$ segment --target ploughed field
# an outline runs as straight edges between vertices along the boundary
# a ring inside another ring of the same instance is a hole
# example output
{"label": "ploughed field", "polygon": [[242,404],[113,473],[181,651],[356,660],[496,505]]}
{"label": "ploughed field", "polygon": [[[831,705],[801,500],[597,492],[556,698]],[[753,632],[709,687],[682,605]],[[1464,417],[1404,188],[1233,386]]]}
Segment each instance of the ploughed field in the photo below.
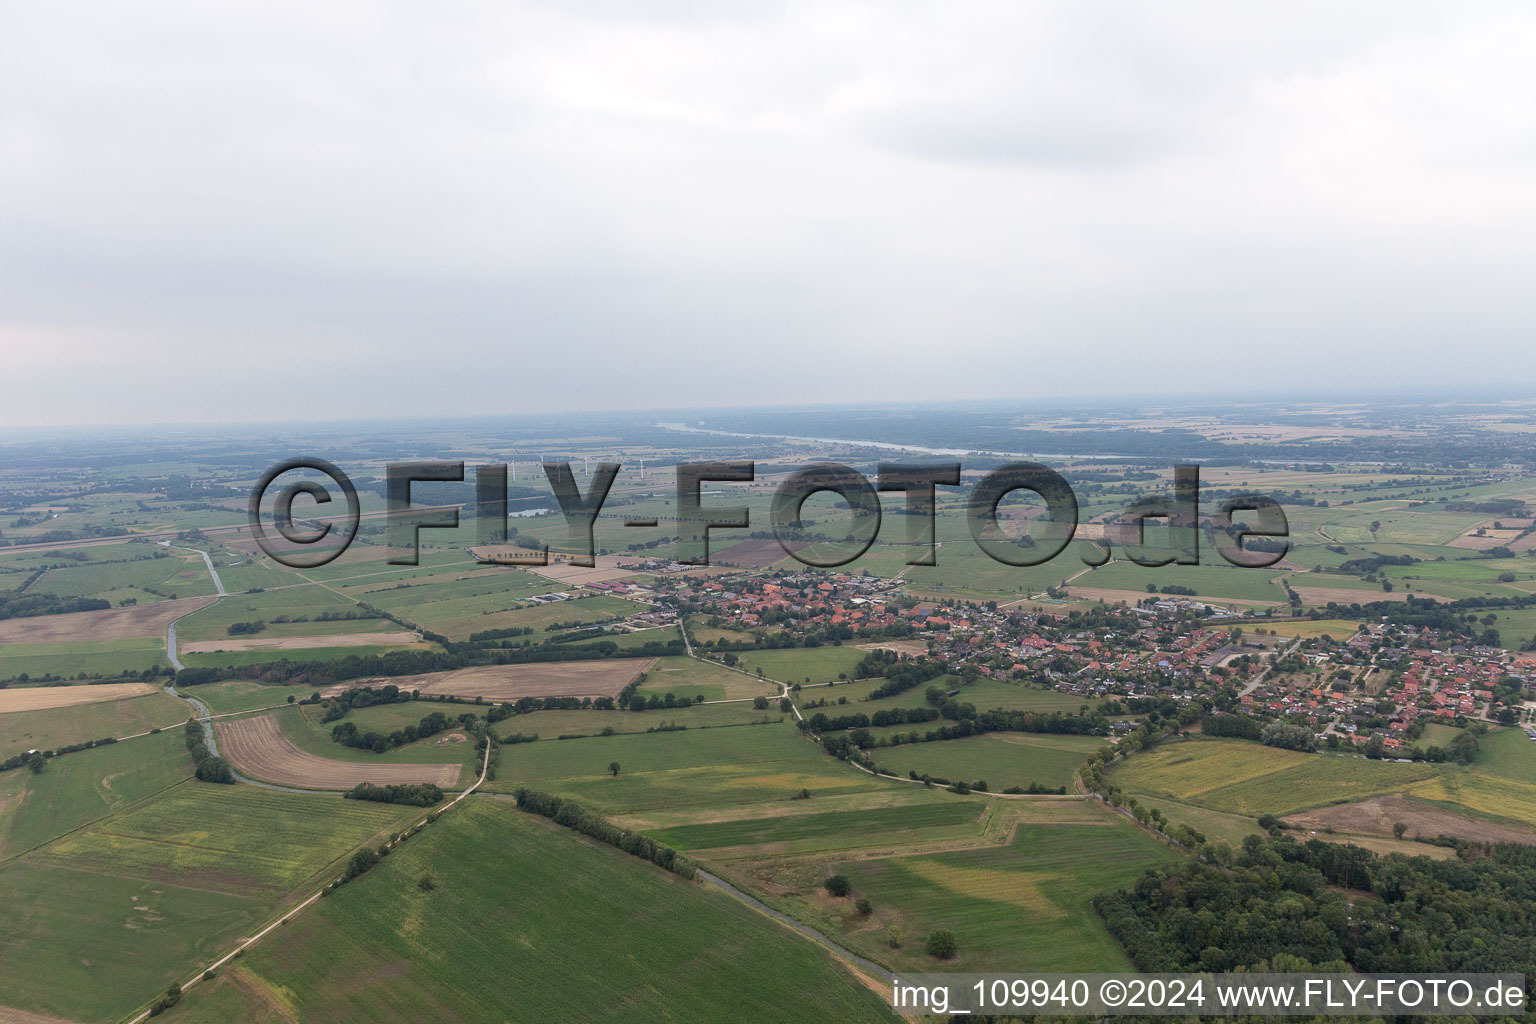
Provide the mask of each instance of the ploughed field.
{"label": "ploughed field", "polygon": [[311,789],[349,789],[363,782],[378,784],[413,784],[432,783],[444,788],[454,786],[459,778],[461,766],[457,764],[405,764],[338,761],[320,757],[301,750],[284,734],[275,716],[265,715],[229,722],[218,722],[215,727],[220,753],[237,771],[252,778],[273,783]]}

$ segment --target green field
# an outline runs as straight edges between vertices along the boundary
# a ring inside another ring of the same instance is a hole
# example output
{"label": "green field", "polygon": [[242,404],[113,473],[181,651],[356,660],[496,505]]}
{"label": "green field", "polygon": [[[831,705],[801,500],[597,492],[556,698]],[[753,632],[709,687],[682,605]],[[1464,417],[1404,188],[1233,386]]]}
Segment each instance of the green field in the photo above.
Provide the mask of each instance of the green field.
{"label": "green field", "polygon": [[40,775],[21,768],[0,776],[0,859],[15,856],[190,778],[193,766],[179,728],[166,732],[51,758]]}
{"label": "green field", "polygon": [[506,628],[532,628],[537,636],[556,623],[596,623],[622,618],[644,610],[644,604],[596,594],[545,604],[529,604],[526,597],[568,589],[556,583],[515,569],[483,571],[473,578],[356,593],[357,598],[457,640],[479,631]]}
{"label": "green field", "polygon": [[300,749],[318,756],[341,761],[375,763],[442,764],[458,763],[467,767],[475,758],[474,743],[466,741],[455,742],[448,737],[465,734],[457,724],[439,734],[394,748],[381,754],[346,746],[332,739],[332,729],[343,720],[354,720],[364,732],[370,728],[386,731],[381,727],[387,723],[389,732],[407,723],[414,724],[434,710],[441,711],[452,720],[462,713],[483,713],[484,709],[473,705],[422,701],[411,701],[400,704],[370,707],[351,712],[348,718],[329,723],[321,723],[325,708],[321,704],[281,708],[275,712],[284,735]]}
{"label": "green field", "polygon": [[24,674],[34,679],[50,674],[71,679],[80,673],[97,676],[111,676],[128,671],[137,671],[168,666],[163,637],[67,642],[8,643],[0,646],[0,679],[14,679]]}
{"label": "green field", "polygon": [[[882,791],[897,783],[882,782],[827,755],[788,723],[568,740],[546,740],[503,747],[497,779],[490,788],[508,793],[523,785],[577,798],[608,814],[687,808],[726,808],[786,800],[803,788],[817,796]],[[622,768],[618,778],[608,776],[607,766],[616,760]]]}
{"label": "green field", "polygon": [[635,712],[628,711],[568,710],[538,711],[505,719],[493,726],[499,735],[519,733],[537,735],[544,739],[555,739],[563,735],[598,736],[605,728],[620,733],[638,733],[668,725],[681,725],[691,729],[737,726],[767,721],[778,722],[793,717],[779,712],[777,701],[772,701],[768,711],[756,711],[749,702],[696,705],[681,708]]}
{"label": "green field", "polygon": [[[503,801],[475,799],[393,853],[371,872],[343,888],[288,926],[281,940],[263,943],[211,985],[195,988],[176,1012],[187,1021],[369,1020],[384,1024],[448,1020],[670,1022],[745,1020],[800,1022],[892,1020],[879,998],[856,983],[816,946],[726,897],[520,813]],[[434,881],[430,892],[416,884],[426,874]]]}
{"label": "green field", "polygon": [[[905,777],[912,772],[974,783],[983,779],[993,791],[1015,786],[1027,788],[1031,781],[1050,788],[1068,785],[1075,770],[1093,752],[1108,742],[1102,737],[1015,733],[994,733],[962,739],[912,744],[870,750],[875,761],[885,773]],[[921,732],[933,724],[890,727],[897,732],[913,729]]]}
{"label": "green field", "polygon": [[797,648],[744,652],[740,654],[740,666],[754,673],[761,667],[765,676],[788,683],[825,682],[854,676],[855,666],[870,653],[851,646],[823,646],[812,648]]}
{"label": "green field", "polygon": [[[284,704],[291,695],[297,701],[307,698],[317,691],[313,686],[287,685],[278,685],[236,680],[189,687],[178,690],[207,704],[215,714],[254,710]],[[178,703],[184,710],[186,705]]]}
{"label": "green field", "polygon": [[[1178,854],[1103,809],[1079,800],[1017,803],[1006,810],[1021,816],[1015,833],[971,849],[915,849],[909,854],[871,858],[805,857],[740,868],[748,879],[763,879],[777,892],[788,889],[788,895],[769,897],[771,903],[896,971],[1083,971],[1128,969],[1126,955],[1104,928],[1089,902],[1095,894],[1131,883],[1147,868],[1174,860]],[[959,957],[941,964],[924,955],[923,938],[934,928],[950,928],[958,939]],[[835,900],[821,890],[821,880],[833,873],[845,874],[853,884],[853,897],[869,898],[875,910],[868,919],[857,913],[851,899]],[[893,934],[900,935],[900,949],[889,946]]]}
{"label": "green field", "polygon": [[[317,586],[297,586],[255,594],[236,594],[184,617],[177,624],[178,642],[229,640],[228,628],[232,623],[262,621],[269,625],[258,637],[312,635],[316,632],[333,633],[361,632],[382,628],[393,630],[401,628],[387,619],[345,619],[321,622],[279,623],[273,621],[280,616],[313,619],[324,613],[342,615],[360,611],[356,604],[341,595]],[[270,656],[281,652],[265,652]]]}
{"label": "green field", "polygon": [[69,707],[0,714],[0,758],[29,749],[51,749],[97,739],[126,736],[179,724],[189,716],[188,704],[161,692],[121,700],[96,702]]}
{"label": "green field", "polygon": [[348,646],[306,648],[299,650],[262,649],[241,651],[182,654],[180,659],[189,667],[206,667],[242,669],[282,660],[299,661],[330,661],[353,657],[381,656],[395,651],[436,650],[436,645],[429,643],[412,644]]}
{"label": "green field", "polygon": [[902,833],[953,825],[969,825],[968,833],[976,832],[985,807],[977,800],[950,799],[937,803],[744,819],[726,822],[683,825],[647,830],[647,834],[678,849],[687,851],[807,840],[845,839],[854,834],[869,834],[878,842],[896,842]]}
{"label": "green field", "polygon": [[[954,700],[973,704],[979,711],[996,710],[1022,710],[1048,713],[1055,712],[1077,714],[1085,705],[1091,707],[1098,701],[1037,686],[982,678],[962,686]],[[946,681],[937,680],[903,695],[910,702],[914,694],[920,697],[928,685],[945,685]],[[875,702],[874,707],[883,706],[882,702]]]}
{"label": "green field", "polygon": [[718,664],[685,656],[667,656],[659,659],[646,673],[647,677],[639,689],[650,696],[671,693],[680,699],[692,699],[700,697],[707,701],[748,698],[759,695],[775,697],[782,691],[776,685]]}
{"label": "green field", "polygon": [[1251,817],[1266,813],[1280,815],[1320,805],[1349,802],[1380,794],[1400,791],[1453,770],[1427,764],[1374,761],[1351,755],[1305,754],[1243,741],[1202,739],[1162,745],[1153,750],[1135,754],[1111,771],[1111,780],[1133,795],[1144,794]]}
{"label": "green field", "polygon": [[249,935],[273,909],[266,901],[168,882],[146,883],[139,879],[118,877],[109,866],[102,872],[63,868],[24,860],[0,863],[0,889],[6,897],[6,926],[0,929],[0,962],[8,966],[0,974],[0,1005],[67,1020],[104,1023],[120,1021],[165,990],[169,984],[185,980],[191,970],[228,950],[239,936]]}
{"label": "green field", "polygon": [[399,828],[421,809],[341,799],[336,796],[276,792],[243,785],[223,786],[189,780],[145,804],[68,835],[26,857],[29,862],[136,879],[147,885],[178,884],[237,895],[281,898],[337,869],[354,848]]}

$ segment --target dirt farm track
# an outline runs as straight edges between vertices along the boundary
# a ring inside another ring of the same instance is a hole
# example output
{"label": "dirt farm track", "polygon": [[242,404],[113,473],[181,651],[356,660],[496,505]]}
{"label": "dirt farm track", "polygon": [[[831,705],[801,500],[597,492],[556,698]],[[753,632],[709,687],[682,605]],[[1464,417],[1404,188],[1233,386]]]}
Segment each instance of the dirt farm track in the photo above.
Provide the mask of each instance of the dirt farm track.
{"label": "dirt farm track", "polygon": [[455,764],[394,764],[338,761],[306,753],[293,744],[283,733],[275,716],[265,715],[216,724],[216,736],[220,753],[237,771],[254,779],[282,785],[316,789],[349,789],[363,782],[378,784],[412,784],[433,783],[445,788],[456,786],[462,769]]}

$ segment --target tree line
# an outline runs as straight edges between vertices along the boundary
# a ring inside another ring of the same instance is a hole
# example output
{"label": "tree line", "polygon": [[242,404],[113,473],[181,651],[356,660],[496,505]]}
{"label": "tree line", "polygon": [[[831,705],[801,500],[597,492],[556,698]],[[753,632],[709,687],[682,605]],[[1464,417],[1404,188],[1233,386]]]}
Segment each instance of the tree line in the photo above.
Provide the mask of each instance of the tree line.
{"label": "tree line", "polygon": [[195,777],[202,781],[225,784],[233,784],[235,780],[233,772],[226,760],[213,754],[206,745],[204,728],[202,723],[195,719],[189,719],[185,727],[185,744],[195,763]]}
{"label": "tree line", "polygon": [[522,810],[541,815],[574,830],[689,879],[696,877],[693,864],[674,850],[643,835],[617,827],[574,801],[520,787],[515,794],[517,805]]}

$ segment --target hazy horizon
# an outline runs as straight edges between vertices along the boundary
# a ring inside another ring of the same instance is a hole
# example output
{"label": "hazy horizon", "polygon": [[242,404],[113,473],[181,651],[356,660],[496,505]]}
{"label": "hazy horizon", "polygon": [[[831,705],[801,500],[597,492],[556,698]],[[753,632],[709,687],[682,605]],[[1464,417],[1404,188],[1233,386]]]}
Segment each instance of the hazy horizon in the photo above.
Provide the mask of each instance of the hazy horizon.
{"label": "hazy horizon", "polygon": [[1523,101],[1536,83],[1536,10],[1508,2],[1461,9],[1421,3],[1116,6],[1094,4],[796,7],[752,0],[727,4],[466,6],[450,15],[358,5],[265,7],[260,16],[184,3],[76,18],[55,7],[16,10],[0,52],[0,335],[9,385],[0,425],[260,422],[796,403],[1052,399],[1071,394],[1203,394],[1348,382],[1414,389],[1536,383],[1523,361],[1536,321],[1526,290],[1536,229],[1532,133]]}

